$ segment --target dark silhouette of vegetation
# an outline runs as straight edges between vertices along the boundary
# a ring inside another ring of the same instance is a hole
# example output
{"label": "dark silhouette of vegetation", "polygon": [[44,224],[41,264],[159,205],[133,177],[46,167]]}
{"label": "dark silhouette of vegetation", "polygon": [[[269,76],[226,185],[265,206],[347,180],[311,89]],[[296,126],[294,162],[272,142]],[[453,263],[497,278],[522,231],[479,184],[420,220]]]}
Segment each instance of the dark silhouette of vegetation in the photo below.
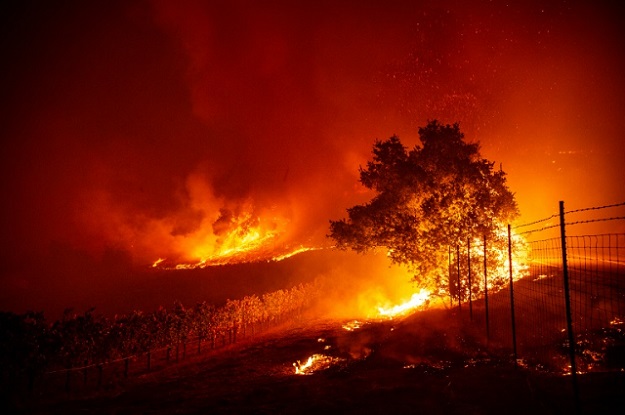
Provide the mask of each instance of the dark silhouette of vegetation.
{"label": "dark silhouette of vegetation", "polygon": [[299,285],[290,289],[266,293],[260,298],[254,295],[238,300],[228,300],[221,308],[202,302],[188,309],[176,301],[172,309],[160,308],[150,313],[136,311],[110,319],[94,314],[93,308],[80,315],[68,309],[60,320],[50,323],[45,320],[43,313],[30,312],[23,314],[0,312],[0,382],[1,400],[12,399],[16,388],[27,380],[29,394],[37,378],[46,373],[66,372],[65,388],[68,393],[72,389],[73,373],[80,372],[84,383],[87,384],[88,369],[97,368],[97,386],[101,385],[103,367],[112,362],[124,360],[124,376],[128,377],[129,365],[139,356],[145,356],[146,368],[150,370],[152,353],[160,349],[175,352],[175,360],[185,359],[187,343],[192,340],[197,341],[197,352],[202,353],[202,342],[210,341],[210,348],[215,349],[218,337],[222,340],[221,345],[237,342],[237,336],[251,336],[262,327],[266,327],[298,317],[318,294],[319,286],[315,283]]}
{"label": "dark silhouette of vegetation", "polygon": [[393,263],[408,265],[415,273],[414,278],[420,285],[430,287],[447,287],[449,282],[444,281],[448,274],[448,251],[450,246],[466,245],[471,238],[497,240],[497,230],[519,214],[513,193],[508,189],[504,171],[494,169],[494,163],[481,157],[477,143],[467,143],[457,124],[443,125],[434,120],[418,130],[421,144],[408,151],[397,136],[375,143],[373,147],[373,160],[360,169],[360,183],[377,194],[368,203],[347,209],[348,218],[330,222],[330,236],[338,248],[345,249],[350,248],[361,253],[380,248],[385,249]]}

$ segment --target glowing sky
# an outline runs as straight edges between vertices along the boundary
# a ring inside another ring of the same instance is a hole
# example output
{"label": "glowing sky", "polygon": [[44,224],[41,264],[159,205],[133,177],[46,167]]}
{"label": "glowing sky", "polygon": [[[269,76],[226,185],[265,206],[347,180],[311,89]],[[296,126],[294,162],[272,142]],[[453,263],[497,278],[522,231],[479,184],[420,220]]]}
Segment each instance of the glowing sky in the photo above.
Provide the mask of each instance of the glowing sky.
{"label": "glowing sky", "polygon": [[[358,165],[367,162],[374,140],[397,134],[409,147],[417,143],[417,129],[430,119],[459,124],[469,141],[479,140],[485,157],[502,164],[518,200],[523,219],[531,220],[553,214],[560,199],[573,208],[624,201],[622,121],[625,114],[625,38],[622,9],[611,2],[565,1],[191,1],[77,1],[55,2],[13,1],[1,6],[2,106],[0,127],[2,136],[2,278],[10,288],[33,285],[25,265],[65,251],[64,269],[79,273],[86,256],[111,264],[127,261],[144,264],[161,256],[180,254],[188,236],[197,236],[203,226],[247,210],[276,227],[285,227],[288,243],[316,245],[324,241],[329,219],[343,218],[345,208],[367,199],[357,184]],[[203,231],[202,237],[218,237],[218,228]]]}

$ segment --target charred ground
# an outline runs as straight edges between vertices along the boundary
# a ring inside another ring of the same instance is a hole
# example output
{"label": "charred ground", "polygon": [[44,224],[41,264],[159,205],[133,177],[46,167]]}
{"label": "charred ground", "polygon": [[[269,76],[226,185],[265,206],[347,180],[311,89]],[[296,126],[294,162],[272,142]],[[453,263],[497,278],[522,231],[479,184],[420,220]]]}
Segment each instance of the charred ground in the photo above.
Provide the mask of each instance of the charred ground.
{"label": "charred ground", "polygon": [[[326,320],[290,325],[218,350],[191,356],[178,363],[162,366],[151,372],[135,373],[127,379],[110,379],[102,389],[47,396],[40,390],[39,395],[9,408],[13,413],[34,414],[120,414],[143,413],[158,414],[181,413],[257,414],[344,413],[450,413],[454,414],[535,413],[540,414],[573,413],[575,409],[570,377],[514,366],[510,356],[482,349],[479,337],[450,310],[431,310],[400,320],[361,322],[360,327],[351,331],[345,330],[342,321]],[[582,413],[599,413],[625,409],[625,377],[622,372],[588,374],[580,376]],[[331,366],[303,376],[294,374],[294,363],[314,354],[322,354],[336,358]]]}

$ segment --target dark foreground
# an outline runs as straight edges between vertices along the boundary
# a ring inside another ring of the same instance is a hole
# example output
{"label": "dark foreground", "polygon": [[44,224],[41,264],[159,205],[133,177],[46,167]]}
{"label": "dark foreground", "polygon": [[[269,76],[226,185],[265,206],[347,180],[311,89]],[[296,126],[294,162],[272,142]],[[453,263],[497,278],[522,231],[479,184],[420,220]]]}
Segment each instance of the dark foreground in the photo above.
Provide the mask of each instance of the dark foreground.
{"label": "dark foreground", "polygon": [[[459,414],[561,414],[576,413],[570,377],[514,367],[508,358],[496,358],[483,352],[456,328],[436,322],[434,330],[426,317],[415,317],[407,320],[366,323],[350,332],[344,329],[341,322],[327,321],[277,331],[219,350],[192,357],[150,373],[138,374],[102,390],[44,400],[33,398],[2,413],[43,414],[298,414],[306,413],[379,414],[438,413]],[[625,372],[579,375],[582,414],[625,413]],[[295,375],[294,361],[304,362],[311,354],[323,354],[334,359],[325,367],[306,375]]]}

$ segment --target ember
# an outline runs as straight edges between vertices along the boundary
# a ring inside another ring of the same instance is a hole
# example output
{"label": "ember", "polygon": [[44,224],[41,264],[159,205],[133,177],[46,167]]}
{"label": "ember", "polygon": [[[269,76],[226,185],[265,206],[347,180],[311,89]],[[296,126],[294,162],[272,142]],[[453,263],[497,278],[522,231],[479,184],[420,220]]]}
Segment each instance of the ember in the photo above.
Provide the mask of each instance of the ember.
{"label": "ember", "polygon": [[316,371],[324,370],[342,361],[342,359],[335,357],[325,355],[321,354],[312,354],[303,364],[299,360],[293,364],[295,370],[295,374],[300,375],[308,375],[313,373]]}
{"label": "ember", "polygon": [[360,328],[361,326],[361,322],[357,320],[355,320],[344,324],[342,327],[347,331],[353,331]]}

